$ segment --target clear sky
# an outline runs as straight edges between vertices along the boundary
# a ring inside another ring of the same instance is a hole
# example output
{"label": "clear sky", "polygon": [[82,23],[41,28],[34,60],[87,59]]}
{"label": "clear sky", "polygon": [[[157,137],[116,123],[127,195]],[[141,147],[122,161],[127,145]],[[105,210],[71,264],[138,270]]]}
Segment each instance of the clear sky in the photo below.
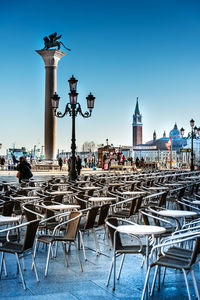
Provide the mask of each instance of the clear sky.
{"label": "clear sky", "polygon": [[[34,0],[0,1],[0,33],[1,37],[0,58],[1,105],[0,114],[0,126],[1,130],[0,141],[3,145],[1,153],[14,144],[18,147],[25,146],[31,149],[35,144],[39,147],[44,144],[44,95],[45,71],[42,59],[35,51],[43,48],[43,37],[55,32],[62,35],[62,42],[73,50],[60,60],[58,67],[58,78],[57,91],[61,99],[60,108],[63,112],[65,105],[68,101],[68,80],[72,74],[79,80],[78,84],[79,100],[84,111],[86,107],[85,97],[91,91],[97,98],[91,119],[76,118],[76,134],[78,149],[81,150],[81,145],[86,141],[93,141],[97,144],[105,143],[106,138],[115,145],[132,145],[132,118],[137,96],[143,119],[143,129],[144,143],[152,138],[153,130],[157,131],[157,137],[161,137],[165,129],[168,135],[176,121],[179,129],[183,126],[188,132],[190,118],[194,119],[198,128],[200,124],[199,111],[200,85],[200,0],[72,0]],[[61,150],[70,150],[71,128],[71,118],[57,119],[57,147]]]}

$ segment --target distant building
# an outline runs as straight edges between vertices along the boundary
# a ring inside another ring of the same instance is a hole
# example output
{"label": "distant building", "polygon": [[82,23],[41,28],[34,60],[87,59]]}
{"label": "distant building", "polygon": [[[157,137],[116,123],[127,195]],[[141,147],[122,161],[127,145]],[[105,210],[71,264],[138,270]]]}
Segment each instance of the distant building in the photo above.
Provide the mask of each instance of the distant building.
{"label": "distant building", "polygon": [[141,116],[139,108],[138,97],[136,101],[135,111],[133,115],[133,121],[132,125],[133,133],[133,146],[137,146],[136,145],[142,144],[143,139],[143,135],[142,131],[143,127],[142,120],[142,114]]}
{"label": "distant building", "polygon": [[[135,110],[133,117],[133,156],[135,160],[137,158],[142,159],[146,162],[157,162],[161,166],[169,167],[169,163],[171,158],[169,143],[170,138],[172,137],[172,166],[176,167],[180,167],[183,165],[189,167],[191,159],[191,133],[186,137],[181,136],[180,132],[176,123],[173,128],[169,133],[169,137],[166,136],[166,132],[163,133],[163,137],[158,138],[155,130],[154,129],[153,135],[153,139],[149,141],[145,144],[142,144],[142,116],[139,109],[138,98],[137,100]],[[194,158],[194,164],[200,166],[200,130],[198,133],[194,134],[193,144]]]}

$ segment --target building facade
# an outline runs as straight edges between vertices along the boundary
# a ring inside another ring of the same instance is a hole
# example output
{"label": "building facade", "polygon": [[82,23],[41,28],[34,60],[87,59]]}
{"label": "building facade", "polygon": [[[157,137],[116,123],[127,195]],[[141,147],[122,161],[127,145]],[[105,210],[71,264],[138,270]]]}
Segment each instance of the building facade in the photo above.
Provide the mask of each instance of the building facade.
{"label": "building facade", "polygon": [[142,134],[143,127],[142,120],[142,116],[139,109],[138,97],[136,101],[135,111],[133,115],[132,131],[133,135],[133,146],[135,146],[141,144],[142,144],[143,140],[143,132]]}

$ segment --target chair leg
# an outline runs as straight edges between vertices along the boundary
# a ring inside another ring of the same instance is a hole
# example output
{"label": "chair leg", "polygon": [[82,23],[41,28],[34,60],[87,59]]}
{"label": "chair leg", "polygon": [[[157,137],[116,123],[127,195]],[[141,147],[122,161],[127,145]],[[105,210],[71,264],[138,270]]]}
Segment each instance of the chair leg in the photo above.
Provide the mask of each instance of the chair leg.
{"label": "chair leg", "polygon": [[82,247],[85,260],[86,262],[87,259],[85,249],[83,238],[82,232],[80,230],[80,240]]}
{"label": "chair leg", "polygon": [[79,254],[77,245],[75,241],[74,240],[74,244],[75,246],[78,259],[81,271],[82,272],[83,272],[83,268],[82,265]]}
{"label": "chair leg", "polygon": [[94,228],[92,228],[93,235],[95,244],[96,252],[97,257],[100,253],[100,250],[98,240],[96,234],[96,232]]}
{"label": "chair leg", "polygon": [[116,254],[114,251],[113,264],[113,292],[115,289],[115,284],[116,270]]}
{"label": "chair leg", "polygon": [[32,264],[34,268],[36,279],[37,282],[39,282],[39,279],[37,270],[34,257],[33,253],[31,253],[32,259]]}
{"label": "chair leg", "polygon": [[64,255],[64,256],[66,267],[69,267],[69,264],[68,259],[66,253],[66,251],[64,243],[62,243],[62,247]]}
{"label": "chair leg", "polygon": [[4,269],[5,277],[7,277],[8,276],[7,271],[5,258],[3,256],[3,261]]}
{"label": "chair leg", "polygon": [[45,277],[47,277],[48,273],[48,268],[49,264],[50,256],[52,245],[50,242],[49,246],[47,258],[45,272]]}
{"label": "chair leg", "polygon": [[191,294],[190,293],[188,281],[187,277],[186,272],[183,268],[182,270],[184,275],[187,291],[189,300],[191,300]]}
{"label": "chair leg", "polygon": [[163,285],[164,283],[166,272],[166,267],[164,267],[163,277],[162,282]]}
{"label": "chair leg", "polygon": [[197,284],[196,278],[194,272],[194,270],[191,270],[192,275],[193,283],[195,290],[196,296],[198,300],[200,299],[200,297]]}
{"label": "chair leg", "polygon": [[153,279],[152,286],[150,294],[151,297],[153,294],[154,289],[157,275],[158,271],[158,265],[156,265],[155,270],[154,276]]}
{"label": "chair leg", "polygon": [[111,275],[113,267],[113,262],[114,258],[112,258],[112,260],[109,272],[108,277],[106,283],[106,287],[108,287]]}
{"label": "chair leg", "polygon": [[124,262],[125,256],[125,254],[123,254],[122,257],[119,269],[117,277],[117,280],[119,280],[122,268]]}
{"label": "chair leg", "polygon": [[26,286],[22,271],[21,265],[20,264],[19,257],[17,253],[15,253],[17,261],[18,266],[20,271],[22,281],[24,289],[25,290],[26,290]]}
{"label": "chair leg", "polygon": [[26,271],[26,268],[24,258],[23,256],[22,259],[23,270]]}
{"label": "chair leg", "polygon": [[54,258],[58,257],[57,256],[58,243],[56,240],[55,245],[55,250],[53,254],[53,248],[52,251],[52,257]]}
{"label": "chair leg", "polygon": [[[38,244],[39,244],[37,238],[36,240],[34,249],[33,256],[35,260],[37,248]],[[32,271],[34,266],[32,262],[32,267],[31,269]]]}
{"label": "chair leg", "polygon": [[145,256],[143,256],[142,263],[141,262],[141,267],[142,269],[145,261]]}
{"label": "chair leg", "polygon": [[3,251],[1,257],[0,270],[0,279],[1,277],[2,271],[4,258],[4,253]]}
{"label": "chair leg", "polygon": [[149,266],[147,272],[146,276],[143,290],[141,300],[145,299],[144,298],[147,286],[150,273],[151,266]]}

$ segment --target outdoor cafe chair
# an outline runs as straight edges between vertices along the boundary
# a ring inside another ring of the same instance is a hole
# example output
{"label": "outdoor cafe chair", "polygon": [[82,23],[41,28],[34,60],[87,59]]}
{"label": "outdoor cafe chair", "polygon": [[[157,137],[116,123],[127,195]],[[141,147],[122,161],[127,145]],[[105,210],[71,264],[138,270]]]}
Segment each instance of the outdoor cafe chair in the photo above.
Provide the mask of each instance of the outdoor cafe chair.
{"label": "outdoor cafe chair", "polygon": [[[200,299],[197,283],[194,272],[194,265],[200,253],[200,236],[199,232],[197,233],[191,234],[184,236],[180,236],[179,238],[175,237],[176,238],[169,241],[164,240],[159,244],[153,247],[151,253],[152,258],[155,251],[161,250],[161,252],[153,262],[149,265],[146,276],[143,290],[141,300],[145,299],[144,298],[148,283],[151,269],[155,266],[155,270],[150,296],[152,296],[154,289],[159,267],[169,268],[182,271],[184,277],[188,295],[188,299],[191,300],[191,296],[187,276],[191,271],[196,297]],[[191,254],[187,256],[185,254],[185,258],[181,257],[177,257],[176,255],[171,254],[169,255],[168,249],[165,253],[165,247],[169,248],[174,246],[174,245],[182,243],[188,241],[192,241],[190,240],[195,240],[194,248]]]}
{"label": "outdoor cafe chair", "polygon": [[[73,243],[75,247],[78,259],[80,265],[81,271],[83,271],[81,261],[79,256],[78,249],[76,242],[76,237],[80,220],[82,213],[79,211],[73,211],[70,213],[61,214],[59,215],[63,218],[68,215],[68,219],[62,221],[56,226],[55,227],[52,234],[46,235],[40,235],[37,237],[34,252],[34,258],[36,255],[36,250],[39,243],[43,243],[49,245],[46,263],[45,272],[45,277],[47,277],[51,251],[52,251],[53,243],[57,242],[61,242],[63,250],[65,261],[67,268],[69,265],[69,263],[67,258],[65,245],[69,243],[69,248]],[[59,235],[60,228],[62,228],[65,227],[65,231],[63,235]]]}
{"label": "outdoor cafe chair", "polygon": [[85,209],[87,210],[82,210],[83,215],[84,214],[87,213],[86,216],[86,218],[84,218],[83,222],[80,222],[79,227],[80,242],[82,247],[85,260],[87,260],[85,248],[83,236],[83,234],[87,232],[89,233],[90,229],[92,231],[95,244],[96,251],[96,255],[100,254],[99,253],[99,246],[96,234],[94,227],[96,218],[99,211],[99,206],[94,206],[92,207]]}
{"label": "outdoor cafe chair", "polygon": [[[131,235],[131,243],[127,244],[123,244],[121,238],[122,233],[117,232],[116,230],[119,223],[120,222],[121,223],[135,225],[135,223],[119,218],[113,217],[109,217],[106,219],[106,223],[109,233],[113,249],[113,256],[108,276],[106,284],[107,287],[109,285],[110,279],[113,270],[113,290],[115,290],[116,267],[116,258],[122,255],[122,257],[117,277],[117,281],[120,277],[120,276],[126,254],[140,254],[144,256],[145,256],[146,252],[146,246],[143,245],[141,240],[138,236],[134,235]],[[134,243],[133,239],[135,239],[136,243]]]}
{"label": "outdoor cafe chair", "polygon": [[32,250],[35,237],[39,223],[39,220],[35,220],[28,222],[15,226],[1,230],[0,233],[4,233],[7,232],[8,234],[8,239],[9,237],[9,232],[12,230],[18,230],[24,228],[22,227],[26,227],[26,231],[25,235],[24,240],[23,242],[17,242],[7,241],[1,246],[0,247],[0,252],[2,252],[0,268],[0,276],[2,273],[2,269],[4,264],[4,268],[5,266],[5,253],[11,254],[15,254],[17,262],[17,265],[20,271],[22,281],[24,289],[26,290],[26,285],[23,274],[20,262],[20,259],[25,257],[26,256],[31,254],[32,256],[32,261],[34,268],[36,279],[38,282],[39,280],[37,270]]}

